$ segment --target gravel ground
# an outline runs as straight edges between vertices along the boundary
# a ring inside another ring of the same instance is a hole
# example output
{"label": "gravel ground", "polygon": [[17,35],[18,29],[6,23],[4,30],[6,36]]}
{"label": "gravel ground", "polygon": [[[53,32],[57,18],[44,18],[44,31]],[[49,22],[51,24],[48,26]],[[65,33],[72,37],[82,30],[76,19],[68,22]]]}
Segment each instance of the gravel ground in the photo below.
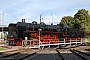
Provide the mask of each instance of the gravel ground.
{"label": "gravel ground", "polygon": [[81,50],[90,49],[90,46],[79,46],[75,48],[70,48],[72,49]]}

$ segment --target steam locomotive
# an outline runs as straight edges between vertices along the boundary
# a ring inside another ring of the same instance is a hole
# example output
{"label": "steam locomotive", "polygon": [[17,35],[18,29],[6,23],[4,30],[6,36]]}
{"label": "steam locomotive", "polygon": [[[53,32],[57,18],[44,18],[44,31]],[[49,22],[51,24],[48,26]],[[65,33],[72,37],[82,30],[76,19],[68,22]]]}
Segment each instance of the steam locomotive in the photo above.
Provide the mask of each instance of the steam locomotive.
{"label": "steam locomotive", "polygon": [[59,42],[57,41],[62,41],[63,43],[65,39],[65,42],[68,42],[69,39],[74,40],[78,39],[79,40],[84,37],[84,33],[82,32],[77,28],[70,28],[69,26],[57,25],[52,25],[54,24],[48,25],[43,22],[39,22],[41,23],[39,24],[35,21],[34,21],[31,23],[26,23],[24,18],[23,20],[22,18],[22,22],[17,22],[16,24],[10,23],[8,27],[8,37],[9,45],[13,45],[20,46],[22,45],[22,41],[26,39],[24,38],[27,37],[27,40],[32,40],[36,42],[34,43],[38,43],[39,39],[40,40],[40,44],[55,44]]}

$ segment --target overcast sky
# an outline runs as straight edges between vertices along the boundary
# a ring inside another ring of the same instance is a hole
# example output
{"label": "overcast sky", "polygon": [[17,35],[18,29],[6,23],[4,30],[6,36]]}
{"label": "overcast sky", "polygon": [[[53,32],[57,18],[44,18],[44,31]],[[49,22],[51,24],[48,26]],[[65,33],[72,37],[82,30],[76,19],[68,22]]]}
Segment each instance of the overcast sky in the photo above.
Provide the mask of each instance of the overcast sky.
{"label": "overcast sky", "polygon": [[2,17],[2,16],[4,12],[4,23],[2,24],[7,25],[10,23],[16,23],[18,21],[22,21],[20,20],[24,18],[26,19],[26,23],[27,22],[37,21],[39,24],[40,17],[39,19],[41,13],[42,15],[43,13],[43,21],[47,24],[51,24],[52,20],[52,15],[53,17],[53,23],[55,24],[59,23],[62,17],[65,16],[69,16],[67,15],[71,16],[75,16],[74,15],[77,11],[81,9],[85,9],[89,11],[90,13],[90,0],[0,0],[0,20],[3,20]]}

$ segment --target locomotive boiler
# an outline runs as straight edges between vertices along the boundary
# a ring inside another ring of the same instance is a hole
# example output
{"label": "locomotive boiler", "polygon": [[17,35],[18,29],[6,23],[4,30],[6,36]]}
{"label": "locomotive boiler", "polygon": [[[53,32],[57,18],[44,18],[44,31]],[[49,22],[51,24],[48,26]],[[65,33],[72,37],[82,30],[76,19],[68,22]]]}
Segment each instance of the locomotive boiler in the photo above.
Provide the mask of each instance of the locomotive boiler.
{"label": "locomotive boiler", "polygon": [[82,32],[77,28],[70,28],[69,26],[57,25],[52,25],[54,24],[48,25],[43,22],[39,23],[39,24],[35,21],[34,21],[31,23],[26,23],[24,18],[23,20],[22,18],[22,22],[17,22],[16,24],[10,23],[8,27],[9,28],[8,33],[8,37],[9,45],[13,45],[20,46],[22,45],[22,41],[26,39],[24,38],[27,37],[27,40],[32,40],[36,42],[34,43],[38,43],[39,40],[40,42],[40,44],[55,44],[59,42],[57,41],[63,41],[61,43],[65,41],[66,42],[71,39],[76,40],[76,39],[81,40],[81,38],[85,37],[84,36],[83,32]]}

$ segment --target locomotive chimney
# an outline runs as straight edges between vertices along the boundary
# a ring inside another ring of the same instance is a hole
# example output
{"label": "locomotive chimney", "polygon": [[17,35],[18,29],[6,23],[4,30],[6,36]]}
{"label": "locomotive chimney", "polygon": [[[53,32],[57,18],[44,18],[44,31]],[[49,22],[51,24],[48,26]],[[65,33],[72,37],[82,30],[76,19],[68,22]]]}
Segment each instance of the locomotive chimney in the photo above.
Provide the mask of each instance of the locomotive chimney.
{"label": "locomotive chimney", "polygon": [[25,19],[22,19],[22,22],[25,22]]}

